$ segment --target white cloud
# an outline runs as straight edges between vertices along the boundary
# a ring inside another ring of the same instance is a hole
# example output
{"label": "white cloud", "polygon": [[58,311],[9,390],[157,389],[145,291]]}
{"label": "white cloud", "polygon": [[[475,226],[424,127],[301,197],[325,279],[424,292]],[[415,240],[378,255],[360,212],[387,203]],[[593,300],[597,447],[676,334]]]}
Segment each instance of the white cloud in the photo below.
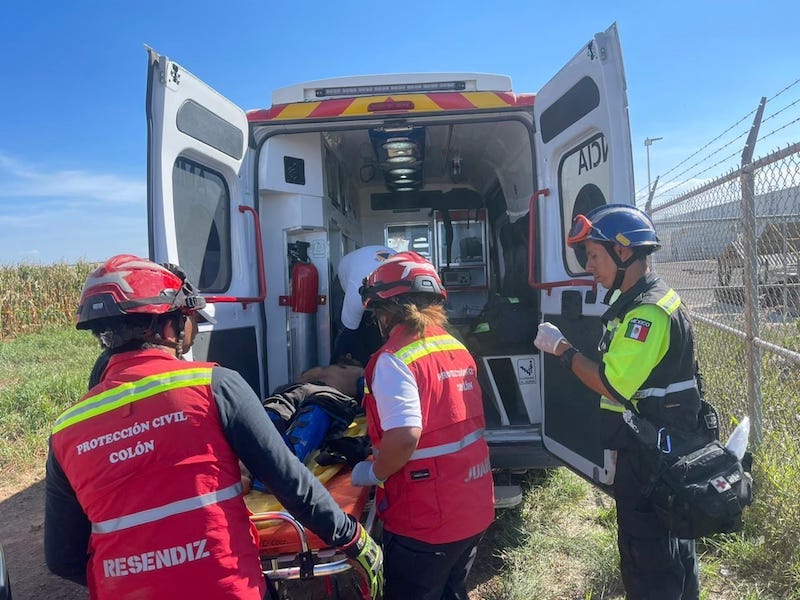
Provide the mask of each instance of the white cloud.
{"label": "white cloud", "polygon": [[95,173],[77,170],[48,171],[25,163],[0,152],[0,200],[4,201],[27,198],[51,198],[76,199],[86,202],[98,202],[120,204],[129,204],[144,203],[146,198],[146,186],[145,181],[112,174]]}
{"label": "white cloud", "polygon": [[115,253],[124,252],[145,253],[147,248],[146,201],[146,187],[143,181],[113,174],[74,170],[49,171],[0,152],[0,232],[0,264],[14,264],[18,262],[73,262],[80,259],[100,260]]}

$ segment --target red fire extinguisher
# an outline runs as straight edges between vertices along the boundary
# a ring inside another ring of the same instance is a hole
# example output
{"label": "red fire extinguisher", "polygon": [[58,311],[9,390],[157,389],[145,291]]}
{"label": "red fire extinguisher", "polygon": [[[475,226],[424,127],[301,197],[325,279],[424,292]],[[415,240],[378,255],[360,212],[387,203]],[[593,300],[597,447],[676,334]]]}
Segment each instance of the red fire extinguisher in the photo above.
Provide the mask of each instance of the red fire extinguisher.
{"label": "red fire extinguisher", "polygon": [[309,242],[299,242],[290,243],[288,248],[291,268],[290,300],[289,304],[291,308],[290,323],[291,360],[292,370],[291,375],[293,381],[304,371],[318,364],[317,345],[316,316],[319,299],[318,291],[319,287],[319,274],[317,269],[311,262],[308,256]]}
{"label": "red fire extinguisher", "polygon": [[318,270],[312,263],[296,262],[292,268],[291,281],[291,305],[292,311],[298,313],[313,314],[317,313],[319,278]]}

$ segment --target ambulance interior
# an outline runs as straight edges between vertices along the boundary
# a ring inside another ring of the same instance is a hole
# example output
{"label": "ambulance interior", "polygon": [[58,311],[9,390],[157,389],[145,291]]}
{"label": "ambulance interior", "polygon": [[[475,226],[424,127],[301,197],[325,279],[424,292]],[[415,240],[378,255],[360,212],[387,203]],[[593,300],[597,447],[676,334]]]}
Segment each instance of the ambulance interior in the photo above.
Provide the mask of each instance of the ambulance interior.
{"label": "ambulance interior", "polygon": [[[336,284],[336,267],[343,254],[364,245],[383,244],[398,251],[413,250],[428,258],[437,268],[448,293],[446,308],[452,332],[466,344],[477,360],[485,401],[488,427],[529,426],[542,421],[533,344],[538,313],[535,291],[528,284],[528,212],[534,189],[532,132],[526,115],[506,113],[490,117],[387,120],[320,131],[276,129],[274,124],[255,125],[252,132],[256,147],[257,188],[265,257],[284,256],[284,270],[267,269],[267,289],[289,294],[291,269],[298,249],[319,269],[319,293],[327,298],[315,316],[316,347],[309,351],[302,335],[292,330],[298,323],[284,308],[267,301],[269,376],[271,388],[298,374],[309,363],[327,364],[339,321],[342,292]],[[531,378],[520,378],[519,356],[529,366]],[[286,322],[285,336],[273,323]],[[275,355],[286,354],[289,347],[285,366]]]}

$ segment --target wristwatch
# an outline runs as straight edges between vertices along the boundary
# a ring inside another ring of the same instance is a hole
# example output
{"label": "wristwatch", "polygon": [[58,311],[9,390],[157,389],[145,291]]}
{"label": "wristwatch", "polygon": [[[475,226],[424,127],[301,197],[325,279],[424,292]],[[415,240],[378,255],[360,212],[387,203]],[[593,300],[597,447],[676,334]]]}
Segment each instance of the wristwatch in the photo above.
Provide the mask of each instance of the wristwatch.
{"label": "wristwatch", "polygon": [[572,364],[574,357],[579,351],[575,347],[570,347],[562,353],[559,358],[560,366],[571,371],[572,369]]}

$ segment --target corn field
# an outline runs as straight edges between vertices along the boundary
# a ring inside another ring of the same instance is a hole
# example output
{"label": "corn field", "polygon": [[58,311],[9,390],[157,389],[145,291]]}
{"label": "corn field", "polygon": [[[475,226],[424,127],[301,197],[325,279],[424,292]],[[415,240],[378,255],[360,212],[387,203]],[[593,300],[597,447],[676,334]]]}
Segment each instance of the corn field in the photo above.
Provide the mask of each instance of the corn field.
{"label": "corn field", "polygon": [[51,326],[66,326],[74,324],[75,313],[81,290],[86,277],[97,265],[86,262],[81,262],[74,265],[65,264],[0,266],[0,340],[38,331]]}

